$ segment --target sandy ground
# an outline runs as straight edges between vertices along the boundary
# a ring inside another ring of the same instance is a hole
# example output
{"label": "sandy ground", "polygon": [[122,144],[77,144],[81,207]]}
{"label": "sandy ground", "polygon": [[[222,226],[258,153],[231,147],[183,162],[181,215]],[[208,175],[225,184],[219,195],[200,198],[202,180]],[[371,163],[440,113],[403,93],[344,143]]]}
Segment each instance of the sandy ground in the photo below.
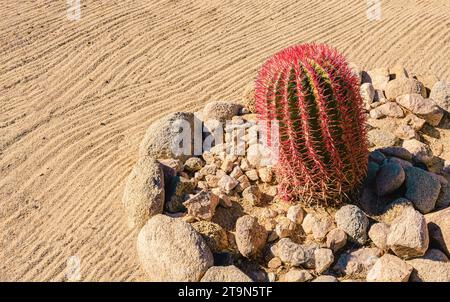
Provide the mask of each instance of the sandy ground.
{"label": "sandy ground", "polygon": [[65,280],[69,256],[75,256],[79,258],[81,280],[144,280],[144,275],[139,266],[135,250],[135,234],[127,229],[121,202],[124,181],[137,158],[138,145],[148,125],[160,116],[175,110],[196,110],[209,100],[236,100],[267,57],[288,45],[310,41],[327,42],[337,47],[362,68],[389,67],[399,62],[417,73],[432,73],[450,81],[450,2],[446,0],[382,0],[382,21],[370,21],[366,16],[366,1],[345,0],[229,1],[216,0],[188,1],[108,0],[103,1],[81,0],[81,21],[69,21],[66,16],[66,1],[3,0],[0,9],[0,280]]}

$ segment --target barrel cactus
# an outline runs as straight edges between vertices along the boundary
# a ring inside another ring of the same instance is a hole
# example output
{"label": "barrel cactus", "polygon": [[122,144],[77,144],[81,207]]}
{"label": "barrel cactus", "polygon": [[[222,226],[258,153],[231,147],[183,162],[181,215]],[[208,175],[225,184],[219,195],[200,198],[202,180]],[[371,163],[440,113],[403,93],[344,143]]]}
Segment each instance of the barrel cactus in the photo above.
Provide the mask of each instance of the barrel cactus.
{"label": "barrel cactus", "polygon": [[[279,193],[285,200],[321,203],[340,202],[356,189],[366,175],[368,151],[366,138],[365,119],[363,112],[363,102],[359,93],[359,80],[347,64],[345,58],[335,49],[323,44],[305,44],[287,48],[276,54],[266,62],[259,73],[255,89],[256,110],[259,120],[265,127],[268,147],[275,148],[279,156],[275,169],[279,186]],[[273,138],[273,121],[277,121],[277,144]]]}

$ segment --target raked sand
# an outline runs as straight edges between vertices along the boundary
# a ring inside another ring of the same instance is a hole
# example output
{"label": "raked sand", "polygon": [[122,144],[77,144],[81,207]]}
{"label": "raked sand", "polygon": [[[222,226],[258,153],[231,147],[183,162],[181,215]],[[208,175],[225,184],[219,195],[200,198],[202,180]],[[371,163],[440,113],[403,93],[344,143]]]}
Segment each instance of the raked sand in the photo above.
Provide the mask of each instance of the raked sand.
{"label": "raked sand", "polygon": [[184,1],[131,0],[111,1],[81,0],[81,19],[77,22],[67,20],[66,1],[21,1],[5,0],[0,7],[0,280],[66,280],[67,259],[80,259],[80,280],[143,280],[145,276],[138,263],[135,248],[135,233],[127,230],[121,200],[124,182],[137,158],[138,145],[149,123],[169,112],[183,110],[196,111],[209,100],[238,100],[246,83],[250,82],[266,58],[286,46],[304,42],[326,42],[336,47],[363,68],[390,67],[400,63],[417,73],[431,73],[450,81],[450,2],[446,0],[381,0],[382,16],[378,22],[367,19],[365,0],[264,1],[220,0]]}

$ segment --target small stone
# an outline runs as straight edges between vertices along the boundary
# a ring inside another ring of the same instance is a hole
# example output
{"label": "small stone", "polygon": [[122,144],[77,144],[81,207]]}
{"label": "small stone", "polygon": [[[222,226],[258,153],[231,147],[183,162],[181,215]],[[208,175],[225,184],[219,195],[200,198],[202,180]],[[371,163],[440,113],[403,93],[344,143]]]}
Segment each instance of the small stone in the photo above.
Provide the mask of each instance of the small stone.
{"label": "small stone", "polygon": [[306,270],[302,270],[294,268],[290,270],[285,274],[281,276],[281,281],[286,282],[305,282],[313,279],[313,276]]}
{"label": "small stone", "polygon": [[418,135],[412,127],[408,125],[400,125],[395,131],[395,135],[399,138],[403,140],[416,139],[420,138],[419,137]]}
{"label": "small stone", "polygon": [[279,259],[281,258],[275,257],[271,259],[268,263],[268,268],[273,269],[279,268],[282,264],[281,260]]}
{"label": "small stone", "polygon": [[240,165],[241,169],[244,171],[248,171],[252,169],[252,168],[249,162],[246,158],[242,158]]}
{"label": "small stone", "polygon": [[450,257],[450,208],[445,208],[445,209],[432,213],[425,215],[425,218],[427,222],[431,241],[432,244],[444,252]]}
{"label": "small stone", "polygon": [[402,147],[397,147],[393,146],[393,147],[382,148],[378,150],[387,156],[394,157],[395,157],[406,160],[407,161],[411,161],[413,157],[413,155],[406,149]]}
{"label": "small stone", "polygon": [[345,231],[351,240],[360,244],[364,244],[367,239],[367,229],[369,224],[369,220],[361,209],[354,205],[347,205],[340,208],[335,214],[335,218],[337,226],[344,231]]}
{"label": "small stone", "polygon": [[419,94],[426,98],[426,92],[425,88],[422,83],[414,79],[406,78],[400,78],[388,82],[387,86],[386,84],[385,94],[388,100],[393,101],[398,97],[403,95],[412,94]]}
{"label": "small stone", "polygon": [[372,84],[370,83],[365,83],[360,86],[360,93],[365,105],[369,105],[373,103],[375,95],[375,90]]}
{"label": "small stone", "polygon": [[393,255],[386,254],[379,258],[376,262],[372,268],[368,272],[366,280],[369,282],[407,282],[411,274],[413,267],[401,259]]}
{"label": "small stone", "polygon": [[205,180],[210,188],[216,188],[218,186],[219,178],[215,175],[206,175],[205,178]]}
{"label": "small stone", "polygon": [[219,203],[219,199],[217,195],[213,194],[209,191],[202,191],[197,194],[182,204],[188,209],[188,214],[202,220],[208,220],[208,221],[212,219],[215,213],[216,208]]}
{"label": "small stone", "polygon": [[246,171],[245,174],[251,181],[257,181],[259,178],[257,170],[253,169],[253,170]]}
{"label": "small stone", "polygon": [[215,188],[210,191],[215,195],[218,196],[219,200],[219,205],[225,208],[231,208],[233,204],[230,198],[227,194],[223,193],[220,188]]}
{"label": "small stone", "polygon": [[253,282],[253,280],[245,274],[234,265],[228,266],[214,266],[208,269],[208,270],[203,277],[200,282]]}
{"label": "small stone", "polygon": [[430,249],[423,257],[413,259],[406,262],[414,268],[409,281],[413,282],[450,282],[450,263],[444,253],[438,250],[434,249]]}
{"label": "small stone", "polygon": [[410,139],[412,140],[406,140],[404,141],[402,146],[412,154],[413,154],[413,159],[417,162],[421,162],[426,164],[430,163],[433,158],[432,152],[429,146],[415,139]]}
{"label": "small stone", "polygon": [[386,87],[390,79],[389,73],[389,69],[387,68],[378,68],[367,71],[363,71],[362,74],[362,79],[363,83],[371,83],[375,89],[384,90],[385,90]]}
{"label": "small stone", "polygon": [[388,102],[386,103],[381,105],[370,111],[370,114],[371,118],[378,119],[388,116],[387,117],[401,118],[405,116],[405,114],[403,110],[397,103],[393,102]]}
{"label": "small stone", "polygon": [[450,83],[447,83],[443,80],[441,80],[434,84],[434,85],[431,90],[430,94],[430,98],[434,100],[440,107],[449,112],[450,112]]}
{"label": "small stone", "polygon": [[413,113],[419,117],[427,121],[430,125],[435,126],[439,124],[443,117],[444,113],[442,109],[431,99],[425,99],[421,95],[417,94],[405,94],[397,97],[396,102],[400,105]]}
{"label": "small stone", "polygon": [[334,268],[336,271],[346,275],[346,277],[355,278],[360,278],[365,279],[369,270],[370,270],[377,261],[382,254],[381,250],[377,248],[365,248],[360,249],[343,253],[339,258]]}
{"label": "small stone", "polygon": [[258,169],[258,173],[259,177],[262,181],[266,183],[270,183],[273,179],[273,173],[271,168],[269,167],[266,167]]}
{"label": "small stone", "polygon": [[377,175],[376,180],[376,188],[378,196],[384,196],[391,193],[395,192],[397,189],[401,187],[405,179],[405,173],[402,167],[398,164],[394,162],[389,162],[389,163],[382,165]]}
{"label": "small stone", "polygon": [[332,250],[324,248],[320,248],[315,250],[314,254],[315,260],[315,266],[316,272],[320,274],[327,270],[334,261],[334,258]]}
{"label": "small stone", "polygon": [[275,282],[276,280],[276,274],[271,272],[268,273],[268,278],[269,282]]}
{"label": "small stone", "polygon": [[205,164],[202,159],[201,159],[197,157],[192,157],[188,159],[187,159],[184,165],[184,169],[189,172],[196,172],[200,170],[204,165]]}
{"label": "small stone", "polygon": [[244,200],[249,202],[251,205],[256,206],[260,205],[261,201],[261,193],[258,186],[254,185],[251,186],[247,188],[242,192],[242,196]]}
{"label": "small stone", "polygon": [[347,241],[347,235],[342,229],[336,228],[335,228],[328,233],[326,239],[326,247],[330,249],[335,253],[337,252],[346,245]]}
{"label": "small stone", "polygon": [[368,132],[368,139],[370,146],[375,147],[373,146],[380,147],[388,147],[395,146],[399,141],[399,139],[391,132],[379,129],[373,129]]}
{"label": "small stone", "polygon": [[237,179],[239,183],[239,187],[242,191],[251,186],[251,184],[247,176],[245,175],[243,175]]}
{"label": "small stone", "polygon": [[212,175],[216,174],[217,170],[217,166],[213,164],[210,164],[206,165],[202,168],[198,172],[204,176],[208,175]]}
{"label": "small stone", "polygon": [[219,225],[215,223],[208,221],[198,221],[191,224],[194,229],[200,234],[201,234],[206,243],[212,252],[215,253],[220,252],[225,250],[229,247],[228,238],[226,231]]}
{"label": "small stone", "polygon": [[172,213],[183,212],[186,210],[183,204],[183,202],[189,198],[189,194],[193,193],[197,184],[196,184],[195,180],[191,179],[181,176],[177,176],[172,179],[171,183],[166,190],[166,200],[164,206],[165,211]]}
{"label": "small stone", "polygon": [[286,217],[282,217],[279,221],[275,228],[275,231],[279,238],[281,238],[290,237],[295,229],[295,225],[291,220]]}
{"label": "small stone", "polygon": [[387,237],[389,233],[389,225],[388,225],[384,223],[376,223],[371,226],[369,231],[368,233],[369,237],[375,245],[376,246],[382,250],[387,250]]}
{"label": "small stone", "polygon": [[337,278],[333,276],[329,275],[320,275],[322,276],[319,276],[315,279],[311,282],[339,282]]}
{"label": "small stone", "polygon": [[312,233],[315,240],[319,240],[320,241],[325,238],[329,231],[333,229],[334,227],[333,219],[326,215],[324,215],[316,218],[312,227]]}
{"label": "small stone", "polygon": [[244,174],[242,170],[239,166],[238,166],[234,167],[234,168],[230,174],[230,176],[234,178],[234,179],[238,179],[242,176],[244,175]]}
{"label": "small stone", "polygon": [[287,212],[287,218],[291,220],[294,223],[298,225],[300,225],[303,221],[304,215],[305,213],[303,209],[300,205],[294,205],[289,208]]}
{"label": "small stone", "polygon": [[237,219],[236,224],[236,243],[239,251],[243,256],[248,257],[254,256],[258,254],[264,246],[266,242],[267,236],[267,231],[258,223],[257,219],[249,215],[245,215]]}
{"label": "small stone", "polygon": [[234,166],[234,162],[230,160],[226,159],[225,159],[222,164],[220,168],[226,173],[230,173],[233,170]]}
{"label": "small stone", "polygon": [[275,256],[279,257],[281,261],[285,264],[293,266],[298,266],[303,264],[307,261],[304,248],[303,246],[295,243],[289,238],[281,238],[274,247]]}
{"label": "small stone", "polygon": [[435,208],[436,202],[438,198],[440,193],[441,185],[439,181],[435,178],[428,172],[418,168],[414,167],[410,167],[405,169],[406,179],[405,183],[406,185],[406,190],[405,197],[413,203],[416,209],[425,214],[431,212]]}
{"label": "small stone", "polygon": [[261,144],[251,144],[248,149],[247,152],[247,159],[251,166],[259,168],[260,167],[264,167],[273,164],[273,161],[270,150],[268,148]]}
{"label": "small stone", "polygon": [[315,223],[317,219],[315,215],[311,213],[307,213],[303,220],[302,225],[303,231],[304,229],[305,234],[312,234],[313,226]]}
{"label": "small stone", "polygon": [[219,180],[218,185],[219,187],[225,191],[223,192],[229,193],[239,184],[237,180],[227,175],[225,175]]}
{"label": "small stone", "polygon": [[411,208],[406,208],[401,215],[394,219],[390,227],[390,231],[388,235],[387,242],[388,247],[398,256],[401,258],[406,259],[423,256],[428,248],[429,241],[429,237],[427,225],[423,215]]}

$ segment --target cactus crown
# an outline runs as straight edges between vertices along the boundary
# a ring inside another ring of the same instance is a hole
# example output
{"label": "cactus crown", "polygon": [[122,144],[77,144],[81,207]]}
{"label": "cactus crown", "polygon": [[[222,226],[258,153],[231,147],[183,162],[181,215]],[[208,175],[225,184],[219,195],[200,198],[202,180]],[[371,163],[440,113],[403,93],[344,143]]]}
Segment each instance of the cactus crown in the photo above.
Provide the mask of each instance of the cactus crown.
{"label": "cactus crown", "polygon": [[287,200],[299,200],[309,202],[339,202],[359,184],[366,174],[368,153],[362,101],[359,91],[359,80],[346,63],[345,58],[334,49],[322,44],[304,44],[288,48],[276,54],[265,63],[259,74],[256,84],[256,111],[261,122],[265,123],[269,147],[274,147],[270,140],[271,121],[278,120],[279,156],[276,172],[279,185],[279,193]]}

